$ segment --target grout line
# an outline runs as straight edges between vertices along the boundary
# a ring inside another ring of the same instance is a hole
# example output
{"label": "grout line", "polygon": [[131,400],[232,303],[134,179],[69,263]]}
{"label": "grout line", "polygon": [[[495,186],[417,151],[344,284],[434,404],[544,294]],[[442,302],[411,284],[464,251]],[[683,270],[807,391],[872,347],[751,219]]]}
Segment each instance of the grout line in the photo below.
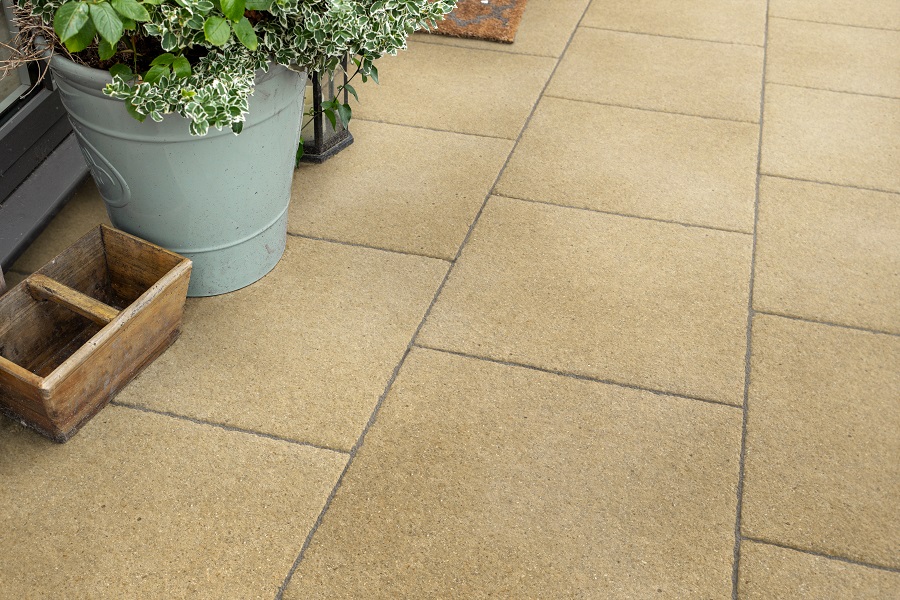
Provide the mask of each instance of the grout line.
{"label": "grout line", "polygon": [[513,141],[513,138],[496,135],[492,135],[480,133],[468,132],[464,132],[447,129],[442,129],[405,123],[401,123],[383,120],[360,117],[353,117],[353,121],[362,121],[374,123],[385,124],[395,126],[429,131],[443,133],[450,133],[454,134],[509,141]]}
{"label": "grout line", "polygon": [[415,347],[423,349],[510,367],[526,369],[542,373],[588,382],[604,384],[637,391],[650,393],[658,396],[671,397],[717,405],[733,409],[740,410],[740,406],[716,400],[639,386],[618,381],[536,366],[524,363],[500,360],[489,357],[415,343]]}
{"label": "grout line", "polygon": [[842,27],[848,27],[862,29],[866,29],[896,32],[900,32],[900,29],[895,29],[879,27],[856,25],[844,23],[838,23],[823,21],[818,21],[810,19],[804,19],[774,15],[769,15],[768,19],[775,19],[793,21],[812,23]]}
{"label": "grout line", "polygon": [[742,46],[756,48],[761,48],[761,45],[741,42],[732,42],[720,40],[716,40],[701,38],[696,38],[664,34],[643,32],[639,31],[634,31],[589,25],[582,25],[583,28],[604,31],[629,34],[653,37],[659,37],[663,38],[712,43],[727,45]]}
{"label": "grout line", "polygon": [[874,334],[891,336],[896,337],[900,337],[900,333],[891,332],[858,326],[844,324],[828,321],[818,320],[761,309],[755,309],[754,313],[788,319],[801,322],[818,325]]}
{"label": "grout line", "polygon": [[759,125],[758,121],[751,121],[721,117],[688,113],[666,110],[649,108],[610,102],[604,102],[574,98],[550,94],[546,94],[545,97],[595,105],[621,108],[663,114],[675,115],[717,121],[722,121],[732,123],[739,123],[751,125]]}
{"label": "grout line", "polygon": [[754,308],[754,292],[760,196],[762,153],[766,83],[766,74],[769,27],[769,0],[766,0],[766,18],[764,32],[763,57],[763,67],[761,77],[757,163],[754,205],[754,221],[751,248],[751,255],[748,290],[745,365],[745,376],[743,400],[739,465],[736,494],[735,538],[733,554],[732,587],[732,600],[738,600],[738,593],[741,555],[743,498],[746,463],[751,372]]}
{"label": "grout line", "polygon": [[750,232],[683,222],[633,214],[620,213],[588,207],[560,204],[550,201],[523,198],[501,193],[496,193],[492,195],[502,198],[539,204],[567,209],[577,210],[631,219],[644,220],[707,230],[743,235],[753,235]]}
{"label": "grout line", "polygon": [[900,100],[900,96],[893,96],[846,90],[840,90],[814,86],[801,85],[797,84],[770,80],[767,83],[781,86],[819,91],[825,91],[833,93],[843,94],[857,96],[869,97],[893,100]]}
{"label": "grout line", "polygon": [[[544,86],[539,94],[508,155],[468,230],[466,235],[423,316],[412,336],[403,355],[397,364],[366,425],[352,449],[346,465],[325,502],[324,506],[307,536],[296,559],[276,593],[274,600],[283,600],[284,594],[294,574],[298,569],[313,538],[324,518],[356,456],[363,444],[368,431],[376,421],[382,406],[429,316],[449,279],[451,273],[484,210],[493,190],[506,168],[546,89],[565,53],[565,49],[558,59]],[[577,26],[575,27],[564,48],[569,48]],[[583,19],[590,5],[588,2],[578,23]]]}
{"label": "grout line", "polygon": [[199,425],[209,426],[231,432],[241,433],[262,438],[336,453],[345,455],[349,454],[348,451],[325,446],[312,443],[289,439],[275,435],[228,425],[203,420],[167,411],[158,410],[140,406],[124,403],[113,400],[109,404],[119,407],[146,413],[169,417]]}
{"label": "grout line", "polygon": [[[545,54],[539,54],[531,52],[519,52],[511,50],[505,50],[497,48],[488,48],[469,46],[463,44],[443,43],[417,36],[413,41],[417,43],[429,44],[433,46],[441,46],[450,47],[467,50],[481,50],[489,52],[493,52],[518,56],[526,56],[553,59],[557,59],[557,56]],[[465,38],[455,38],[452,36],[438,36],[438,34],[431,34],[437,37],[441,37],[445,39],[454,39],[464,41],[479,41],[477,40],[468,40]]]}
{"label": "grout line", "polygon": [[826,559],[838,561],[852,565],[875,569],[895,573],[900,573],[900,568],[870,563],[841,556],[833,555],[825,553],[793,546],[750,536],[743,536],[743,540],[776,547]]}
{"label": "grout line", "polygon": [[[422,318],[398,364],[396,365],[363,430],[349,453],[349,458],[325,502],[316,520],[305,539],[298,555],[275,595],[275,600],[282,600],[285,592],[294,574],[299,567],[314,536],[320,526],[356,456],[363,444],[369,430],[375,422],[383,404],[408,356],[413,346],[413,340],[424,324],[426,318]],[[436,301],[440,291],[440,286],[432,298],[429,309]]]}
{"label": "grout line", "polygon": [[351,242],[296,233],[288,232],[289,236],[302,239],[317,241],[359,248],[379,251],[406,256],[412,256],[443,261],[444,262],[450,262],[451,259],[419,253],[402,251],[393,249]]}
{"label": "grout line", "polygon": [[831,182],[784,175],[760,171],[760,174],[766,177],[775,178],[806,183],[811,183],[836,187],[884,193],[898,195],[900,192],[878,188],[868,187],[856,185]]}

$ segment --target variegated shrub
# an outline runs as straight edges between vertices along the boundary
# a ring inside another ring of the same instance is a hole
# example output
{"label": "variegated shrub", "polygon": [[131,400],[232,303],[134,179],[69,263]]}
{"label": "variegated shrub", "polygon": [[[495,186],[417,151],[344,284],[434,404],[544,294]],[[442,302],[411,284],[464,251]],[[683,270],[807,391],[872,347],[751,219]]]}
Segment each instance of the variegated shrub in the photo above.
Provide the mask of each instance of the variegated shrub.
{"label": "variegated shrub", "polygon": [[201,136],[211,127],[229,127],[239,134],[248,109],[248,99],[253,91],[255,73],[273,62],[292,68],[318,72],[334,71],[346,55],[364,79],[378,77],[373,61],[405,47],[407,37],[417,29],[430,28],[455,6],[456,0],[34,0],[19,0],[18,18],[38,20],[55,33],[55,47],[66,49],[75,59],[95,67],[108,68],[114,80],[104,90],[108,95],[124,100],[130,113],[139,120],[161,120],[166,113],[178,113],[191,120],[191,132]]}

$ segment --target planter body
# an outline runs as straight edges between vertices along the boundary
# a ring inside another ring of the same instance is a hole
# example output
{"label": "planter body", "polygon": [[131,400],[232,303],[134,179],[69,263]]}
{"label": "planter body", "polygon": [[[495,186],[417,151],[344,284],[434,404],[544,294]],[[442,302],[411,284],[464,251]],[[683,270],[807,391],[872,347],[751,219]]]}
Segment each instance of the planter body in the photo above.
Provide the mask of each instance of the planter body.
{"label": "planter body", "polygon": [[247,120],[240,135],[213,129],[205,136],[190,136],[187,120],[179,115],[167,115],[162,122],[138,122],[128,115],[123,102],[104,95],[102,89],[111,79],[107,72],[82,66],[55,55],[51,61],[52,72],[80,145],[114,226],[193,260],[193,267],[188,296],[209,296],[234,291],[257,281],[274,267],[284,252],[293,169],[301,122],[305,76],[273,64],[267,73],[259,73]]}

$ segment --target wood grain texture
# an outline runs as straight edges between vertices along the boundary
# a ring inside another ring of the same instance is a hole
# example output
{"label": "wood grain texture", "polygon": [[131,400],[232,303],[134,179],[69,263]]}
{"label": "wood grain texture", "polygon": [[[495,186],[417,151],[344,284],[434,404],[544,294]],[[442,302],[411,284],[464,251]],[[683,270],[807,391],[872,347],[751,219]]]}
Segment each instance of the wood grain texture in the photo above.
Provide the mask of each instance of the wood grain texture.
{"label": "wood grain texture", "polygon": [[117,230],[100,225],[0,299],[0,411],[58,442],[67,440],[179,336],[192,263],[189,260]]}
{"label": "wood grain texture", "polygon": [[37,300],[49,300],[67,308],[100,325],[105,325],[112,321],[118,315],[120,311],[75,290],[59,283],[42,274],[34,274],[26,280],[26,286],[30,294]]}

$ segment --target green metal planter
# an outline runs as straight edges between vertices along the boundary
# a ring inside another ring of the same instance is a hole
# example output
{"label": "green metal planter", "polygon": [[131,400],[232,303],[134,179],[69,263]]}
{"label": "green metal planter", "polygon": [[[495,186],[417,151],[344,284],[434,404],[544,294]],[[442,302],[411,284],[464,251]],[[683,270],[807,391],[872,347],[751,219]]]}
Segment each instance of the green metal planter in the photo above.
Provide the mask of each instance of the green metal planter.
{"label": "green metal planter", "polygon": [[259,280],[277,264],[285,249],[288,208],[296,149],[298,144],[306,76],[273,64],[267,73],[258,73],[247,121],[240,135],[213,129],[205,136],[190,136],[186,119],[178,115],[167,115],[162,122],[138,122],[128,115],[123,102],[104,95],[101,90],[111,79],[107,72],[78,65],[57,55],[51,59],[51,70],[78,139],[114,226],[192,259],[193,267],[188,296],[210,296],[237,290]]}

